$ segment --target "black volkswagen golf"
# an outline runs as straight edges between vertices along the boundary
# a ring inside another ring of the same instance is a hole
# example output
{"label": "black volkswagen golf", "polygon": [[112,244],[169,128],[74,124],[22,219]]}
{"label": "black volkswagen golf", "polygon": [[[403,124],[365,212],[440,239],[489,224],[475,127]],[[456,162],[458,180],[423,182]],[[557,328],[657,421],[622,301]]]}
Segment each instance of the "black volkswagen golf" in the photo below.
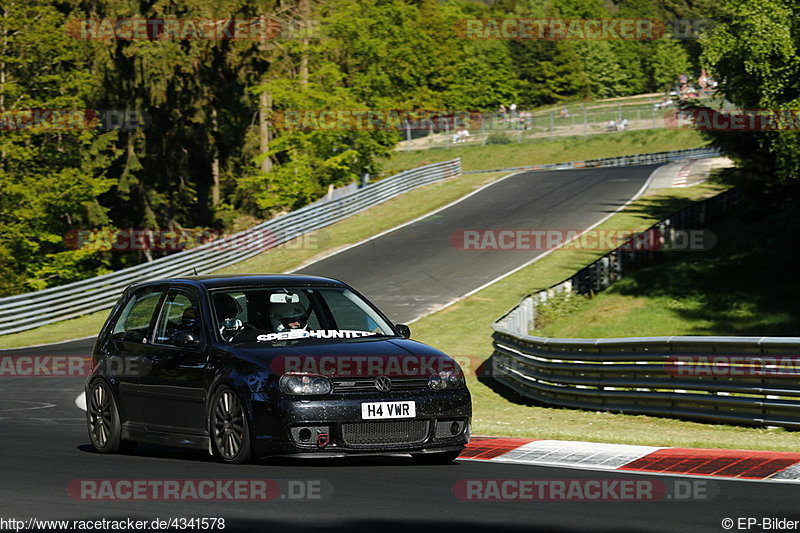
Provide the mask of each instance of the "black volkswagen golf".
{"label": "black volkswagen golf", "polygon": [[133,285],[124,292],[101,331],[93,352],[94,369],[86,384],[88,434],[95,449],[105,453],[129,450],[139,441],[207,450],[224,462],[241,463],[269,455],[338,456],[353,454],[408,453],[422,463],[441,463],[453,461],[470,439],[471,400],[461,368],[446,354],[411,339],[408,326],[393,324],[358,292],[341,281],[320,277],[289,275],[250,275],[179,278]]}

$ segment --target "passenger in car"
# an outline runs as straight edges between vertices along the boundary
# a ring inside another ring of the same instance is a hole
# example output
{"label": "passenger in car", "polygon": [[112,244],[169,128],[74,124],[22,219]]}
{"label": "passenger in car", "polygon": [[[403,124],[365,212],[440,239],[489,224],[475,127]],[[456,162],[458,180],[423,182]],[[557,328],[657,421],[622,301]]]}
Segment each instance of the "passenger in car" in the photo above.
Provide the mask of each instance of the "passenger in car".
{"label": "passenger in car", "polygon": [[222,293],[218,293],[213,296],[215,313],[217,321],[217,326],[220,333],[224,339],[229,340],[239,331],[243,328],[243,322],[237,318],[240,310],[238,304],[234,298],[228,294]]}

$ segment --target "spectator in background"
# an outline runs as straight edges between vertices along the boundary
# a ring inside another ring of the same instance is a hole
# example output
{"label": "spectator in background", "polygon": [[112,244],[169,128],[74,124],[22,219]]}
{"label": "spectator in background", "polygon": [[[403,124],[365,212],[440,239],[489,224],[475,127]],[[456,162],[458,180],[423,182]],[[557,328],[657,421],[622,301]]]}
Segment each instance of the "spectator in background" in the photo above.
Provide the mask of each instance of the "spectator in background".
{"label": "spectator in background", "polygon": [[664,100],[660,102],[656,102],[654,105],[654,110],[658,110],[662,108],[668,107],[672,105],[672,101],[667,95]]}
{"label": "spectator in background", "polygon": [[499,116],[502,118],[506,118],[506,108],[504,104],[501,104],[499,107]]}
{"label": "spectator in background", "polygon": [[462,128],[462,129],[458,131],[458,142],[460,142],[464,143],[467,141],[467,137],[469,137],[469,132],[466,128]]}
{"label": "spectator in background", "polygon": [[688,80],[688,76],[685,74],[681,74],[678,79],[678,92],[682,99],[687,94],[689,89]]}
{"label": "spectator in background", "polygon": [[515,103],[511,103],[509,107],[511,119],[516,118],[517,114],[517,106]]}
{"label": "spectator in background", "polygon": [[533,124],[533,114],[529,111],[523,111],[519,113],[518,125],[518,129],[527,130],[532,128]]}
{"label": "spectator in background", "polygon": [[571,116],[569,111],[568,108],[564,107],[566,108],[562,108],[559,113],[560,118],[568,118]]}
{"label": "spectator in background", "polygon": [[706,92],[709,88],[709,79],[705,70],[706,69],[701,69],[701,73],[698,77],[697,82],[699,87],[700,95],[704,97],[706,96]]}

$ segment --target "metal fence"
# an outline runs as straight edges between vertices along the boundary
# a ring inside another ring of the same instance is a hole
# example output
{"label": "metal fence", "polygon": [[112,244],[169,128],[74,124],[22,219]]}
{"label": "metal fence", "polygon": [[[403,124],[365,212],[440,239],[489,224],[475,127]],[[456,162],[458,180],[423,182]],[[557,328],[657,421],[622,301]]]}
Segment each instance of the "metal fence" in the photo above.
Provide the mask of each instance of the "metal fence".
{"label": "metal fence", "polygon": [[[630,244],[614,250],[560,283],[526,297],[513,309],[493,324],[492,377],[520,394],[548,405],[752,425],[769,425],[800,429],[800,338],[684,336],[601,339],[558,339],[529,335],[535,325],[537,307],[560,293],[592,294],[604,289],[631,270],[651,262],[662,252],[646,248],[651,239],[634,240]],[[708,200],[687,207],[643,232],[661,236],[668,245],[677,230],[697,227],[728,211],[737,202],[737,191],[730,190]]]}
{"label": "metal fence", "polygon": [[10,334],[82,315],[111,307],[125,288],[131,283],[180,276],[209,273],[242,261],[311,231],[319,229],[420,186],[460,175],[460,158],[408,170],[368,185],[355,192],[329,201],[308,206],[260,224],[248,230],[184,251],[105,275],[39,291],[0,298],[0,334]]}
{"label": "metal fence", "polygon": [[698,337],[694,336],[611,339],[555,339],[525,335],[508,331],[497,325],[493,337],[492,375],[500,382],[524,396],[549,405],[586,409],[684,418],[716,422],[800,428],[800,378],[799,338]]}
{"label": "metal fence", "polygon": [[656,164],[666,163],[688,159],[700,159],[721,156],[720,150],[713,148],[696,148],[690,149],[619,156],[615,157],[569,162],[494,169],[464,171],[464,174],[490,172],[522,171],[539,170],[554,170],[603,167],[617,167],[637,165]]}
{"label": "metal fence", "polygon": [[[678,127],[674,102],[663,98],[644,101],[588,106],[580,104],[563,106],[559,109],[535,112],[526,111],[499,113],[469,113],[469,120],[458,121],[453,117],[441,116],[435,119],[413,124],[407,122],[399,128],[404,136],[404,141],[398,145],[397,150],[403,151],[471,145],[482,145],[499,140],[489,138],[499,134],[503,143],[522,143],[544,138],[553,138],[563,136],[585,136],[599,134],[616,134],[622,131],[669,128],[674,129]],[[459,137],[456,133],[462,128],[470,132],[467,137]]]}

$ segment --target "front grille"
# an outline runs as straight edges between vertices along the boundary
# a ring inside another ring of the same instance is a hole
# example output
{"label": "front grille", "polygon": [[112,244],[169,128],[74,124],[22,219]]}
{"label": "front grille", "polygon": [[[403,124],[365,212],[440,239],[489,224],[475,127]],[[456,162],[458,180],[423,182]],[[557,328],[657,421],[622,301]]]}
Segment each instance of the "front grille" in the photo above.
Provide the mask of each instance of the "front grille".
{"label": "front grille", "polygon": [[[374,392],[377,390],[375,386],[374,378],[370,377],[355,377],[351,378],[333,378],[333,392]],[[428,378],[422,377],[391,377],[392,391],[420,390],[428,388]]]}
{"label": "front grille", "polygon": [[417,444],[423,442],[427,436],[429,424],[428,420],[398,420],[394,421],[342,423],[342,436],[345,444],[353,446],[380,445],[396,445]]}

